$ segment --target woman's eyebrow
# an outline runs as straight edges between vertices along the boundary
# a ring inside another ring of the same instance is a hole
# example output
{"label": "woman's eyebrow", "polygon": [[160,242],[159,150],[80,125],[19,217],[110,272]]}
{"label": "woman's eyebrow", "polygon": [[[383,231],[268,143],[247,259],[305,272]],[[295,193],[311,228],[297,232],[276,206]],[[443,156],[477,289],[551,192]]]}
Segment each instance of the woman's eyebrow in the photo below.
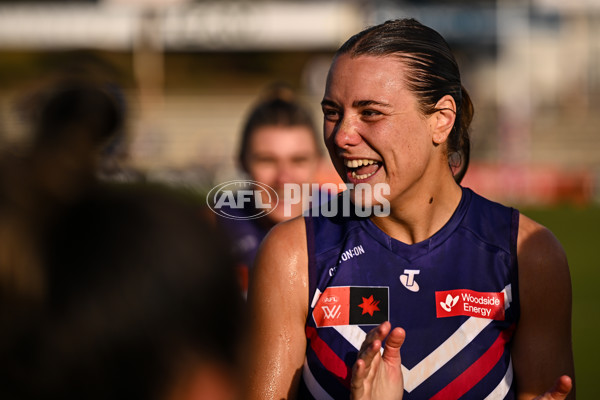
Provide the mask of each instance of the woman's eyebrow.
{"label": "woman's eyebrow", "polygon": [[[386,103],[373,100],[357,100],[352,103],[352,106],[356,108],[363,107],[365,107],[375,105],[383,107],[390,108],[391,106],[392,105]],[[336,108],[340,106],[332,100],[325,99],[321,101],[321,106],[325,106],[334,107]]]}
{"label": "woman's eyebrow", "polygon": [[334,101],[326,99],[323,99],[321,102],[321,106],[338,107],[338,106]]}
{"label": "woman's eyebrow", "polygon": [[354,107],[364,107],[371,106],[375,105],[388,108],[392,106],[389,104],[373,100],[357,100],[352,103],[353,108]]}

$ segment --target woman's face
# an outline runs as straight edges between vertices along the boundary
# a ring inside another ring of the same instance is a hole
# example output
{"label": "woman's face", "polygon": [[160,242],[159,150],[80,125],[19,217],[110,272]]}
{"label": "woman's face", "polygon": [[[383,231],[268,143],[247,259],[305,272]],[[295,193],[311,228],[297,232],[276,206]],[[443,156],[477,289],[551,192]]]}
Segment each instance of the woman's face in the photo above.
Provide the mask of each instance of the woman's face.
{"label": "woman's face", "polygon": [[284,200],[284,184],[291,183],[300,185],[304,183],[313,183],[316,178],[320,157],[313,133],[310,128],[303,126],[264,126],[256,129],[251,136],[248,143],[247,158],[247,170],[252,179],[268,185],[276,191],[280,200],[280,205],[274,211],[269,214],[269,218],[276,222],[282,221],[298,215],[302,212],[302,203],[292,205],[290,216],[284,215],[283,198]]}
{"label": "woman's face", "polygon": [[[390,186],[390,194],[388,198],[392,201],[423,187],[424,177],[433,176],[432,161],[437,153],[432,138],[432,120],[419,111],[416,97],[406,86],[405,77],[409,70],[400,59],[390,56],[360,56],[353,58],[348,55],[341,55],[333,63],[330,70],[322,103],[325,141],[334,165],[344,182],[356,185],[363,182],[372,186],[381,182]],[[373,196],[365,199],[366,204],[373,204]]]}

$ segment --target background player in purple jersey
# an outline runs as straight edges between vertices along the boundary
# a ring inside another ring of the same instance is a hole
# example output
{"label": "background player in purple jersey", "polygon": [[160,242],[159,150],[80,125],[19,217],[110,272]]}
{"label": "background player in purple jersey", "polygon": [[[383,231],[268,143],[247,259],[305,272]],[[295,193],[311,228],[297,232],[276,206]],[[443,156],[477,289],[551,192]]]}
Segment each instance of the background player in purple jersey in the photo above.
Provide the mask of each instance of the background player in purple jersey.
{"label": "background player in purple jersey", "polygon": [[[291,89],[285,84],[274,84],[263,95],[250,111],[242,131],[238,159],[239,164],[250,179],[268,185],[275,190],[280,200],[279,205],[265,217],[254,219],[244,219],[255,214],[250,203],[246,203],[244,209],[228,210],[228,213],[241,217],[237,219],[218,218],[218,223],[229,233],[233,252],[238,260],[243,289],[247,290],[248,271],[252,266],[260,243],[271,227],[277,223],[298,215],[302,212],[302,203],[291,205],[291,217],[285,215],[283,204],[285,183],[301,184],[306,183],[315,183],[321,170],[322,157],[315,126],[310,111],[300,103]],[[268,203],[266,198],[263,203]]]}
{"label": "background player in purple jersey", "polygon": [[[388,216],[374,216],[369,219],[383,235],[406,246],[419,245],[444,229],[457,211],[466,192],[457,183],[465,172],[469,157],[468,129],[473,111],[469,97],[462,87],[457,65],[448,46],[438,33],[412,20],[396,20],[370,28],[349,39],[336,53],[329,73],[323,103],[325,141],[332,160],[342,179],[348,183],[389,184],[391,211]],[[508,343],[514,378],[514,398],[563,399],[569,394],[574,398],[574,371],[571,338],[571,290],[568,266],[562,247],[550,231],[525,216],[517,214],[518,227],[514,265],[518,265],[519,319]],[[306,233],[309,219],[297,218],[276,226],[266,238],[259,253],[250,294],[252,331],[248,396],[253,399],[296,398],[307,352],[307,324],[311,302],[309,267],[315,254],[309,254]],[[403,398],[400,348],[407,335],[401,327],[384,322],[368,333],[358,354],[349,388],[354,399],[370,399]],[[349,191],[355,203],[378,204],[373,198]],[[367,260],[355,274],[358,279],[374,267]],[[310,343],[317,347],[324,343]]]}

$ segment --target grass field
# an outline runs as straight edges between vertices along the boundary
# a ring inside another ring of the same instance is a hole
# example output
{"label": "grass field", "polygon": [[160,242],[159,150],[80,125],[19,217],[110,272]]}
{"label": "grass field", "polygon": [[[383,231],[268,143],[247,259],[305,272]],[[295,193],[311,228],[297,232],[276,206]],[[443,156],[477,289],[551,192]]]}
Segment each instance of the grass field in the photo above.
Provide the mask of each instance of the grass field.
{"label": "grass field", "polygon": [[521,208],[521,212],[550,228],[561,242],[566,251],[570,266],[573,290],[573,337],[577,385],[577,398],[582,399],[591,399],[598,398],[593,383],[598,377],[599,370],[597,363],[600,359],[600,343],[596,337],[600,328],[600,207],[581,208],[567,207],[558,207],[550,209]]}

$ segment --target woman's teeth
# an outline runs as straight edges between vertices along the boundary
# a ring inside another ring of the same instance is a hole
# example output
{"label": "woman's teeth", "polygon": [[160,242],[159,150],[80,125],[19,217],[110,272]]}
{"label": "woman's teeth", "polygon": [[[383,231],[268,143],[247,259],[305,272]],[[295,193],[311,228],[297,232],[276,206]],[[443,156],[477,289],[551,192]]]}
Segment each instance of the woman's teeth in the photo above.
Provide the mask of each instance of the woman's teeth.
{"label": "woman's teeth", "polygon": [[376,161],[368,159],[355,159],[353,160],[345,160],[345,163],[346,167],[351,168],[357,168],[364,165],[370,165],[376,163]]}
{"label": "woman's teeth", "polygon": [[356,174],[356,172],[352,170],[351,175],[354,179],[361,179],[359,180],[365,179],[373,175],[376,171],[368,174]]}
{"label": "woman's teeth", "polygon": [[[350,160],[348,159],[344,161],[346,167],[354,169],[361,167],[379,163],[377,161],[369,159],[356,159]],[[355,170],[350,171],[352,178],[361,180],[369,177],[376,173],[377,169],[374,170],[374,171],[362,174],[358,174]]]}

